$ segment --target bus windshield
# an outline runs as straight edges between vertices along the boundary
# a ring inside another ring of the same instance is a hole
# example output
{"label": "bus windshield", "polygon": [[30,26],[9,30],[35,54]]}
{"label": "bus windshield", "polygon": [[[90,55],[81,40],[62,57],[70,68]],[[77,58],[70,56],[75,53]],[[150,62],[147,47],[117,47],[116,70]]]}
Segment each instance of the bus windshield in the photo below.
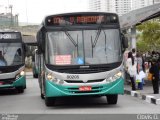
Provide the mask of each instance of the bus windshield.
{"label": "bus windshield", "polygon": [[23,58],[22,47],[21,43],[1,43],[0,46],[0,66],[12,66],[19,65],[23,63],[23,59],[21,58]]}
{"label": "bus windshield", "polygon": [[46,46],[46,62],[47,64],[56,65],[83,65],[108,64],[122,61],[122,57],[120,39],[119,29],[103,29],[99,30],[95,29],[97,30],[86,30],[66,31],[56,31],[48,32],[46,36],[47,41]]}

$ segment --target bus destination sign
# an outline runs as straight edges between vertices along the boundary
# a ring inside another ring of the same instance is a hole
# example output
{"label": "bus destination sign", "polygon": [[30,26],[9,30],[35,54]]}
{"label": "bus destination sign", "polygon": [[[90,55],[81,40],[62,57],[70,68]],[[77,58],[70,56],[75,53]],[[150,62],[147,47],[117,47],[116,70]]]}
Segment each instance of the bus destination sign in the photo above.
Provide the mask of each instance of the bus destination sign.
{"label": "bus destination sign", "polygon": [[[117,17],[112,15],[113,16],[108,16],[101,14],[103,15],[83,15],[67,16],[69,15],[65,16],[52,16],[48,17],[46,22],[48,26],[57,25],[61,26],[62,25],[74,25],[89,24],[102,24],[109,23],[113,22],[113,20],[117,22]],[[113,17],[112,19],[110,18]]]}
{"label": "bus destination sign", "polygon": [[0,39],[19,39],[19,35],[18,34],[10,33],[0,33]]}

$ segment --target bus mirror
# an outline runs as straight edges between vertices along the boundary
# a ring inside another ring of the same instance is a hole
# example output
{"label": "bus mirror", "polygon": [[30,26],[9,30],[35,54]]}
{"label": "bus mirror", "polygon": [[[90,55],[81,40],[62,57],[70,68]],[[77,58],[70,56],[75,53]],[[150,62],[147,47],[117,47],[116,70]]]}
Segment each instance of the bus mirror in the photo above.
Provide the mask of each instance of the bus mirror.
{"label": "bus mirror", "polygon": [[43,33],[42,35],[43,28],[42,31],[38,31],[37,34],[38,47],[39,53],[43,53],[44,51],[45,46],[44,45],[44,40],[43,42],[44,38]]}
{"label": "bus mirror", "polygon": [[122,35],[122,43],[124,48],[128,48],[128,39],[123,33]]}
{"label": "bus mirror", "polygon": [[24,54],[25,56],[28,50],[27,48],[28,48],[26,44],[24,42],[23,44]]}

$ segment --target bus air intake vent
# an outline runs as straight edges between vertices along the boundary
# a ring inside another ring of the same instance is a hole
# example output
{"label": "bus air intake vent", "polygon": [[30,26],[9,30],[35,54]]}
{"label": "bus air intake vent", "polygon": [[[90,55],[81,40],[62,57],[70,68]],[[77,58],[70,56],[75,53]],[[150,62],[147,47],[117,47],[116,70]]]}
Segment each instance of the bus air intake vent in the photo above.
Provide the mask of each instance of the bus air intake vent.
{"label": "bus air intake vent", "polygon": [[95,80],[88,80],[87,82],[83,82],[83,80],[64,80],[65,82],[70,83],[92,83],[97,82],[101,82],[105,79],[99,79]]}

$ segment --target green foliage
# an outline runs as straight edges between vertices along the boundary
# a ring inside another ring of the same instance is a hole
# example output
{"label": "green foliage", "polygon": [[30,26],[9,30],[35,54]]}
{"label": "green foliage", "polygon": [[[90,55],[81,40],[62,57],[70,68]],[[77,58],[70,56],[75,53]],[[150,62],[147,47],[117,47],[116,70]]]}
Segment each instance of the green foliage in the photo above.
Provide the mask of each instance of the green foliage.
{"label": "green foliage", "polygon": [[142,53],[147,51],[150,50],[148,44],[142,40],[138,40],[136,44],[137,46],[137,51],[143,52]]}
{"label": "green foliage", "polygon": [[141,25],[140,24],[137,28],[139,32],[140,30],[141,34],[142,35],[138,36],[139,42],[138,40],[137,44],[139,47],[141,46],[145,48],[144,49],[142,48],[138,48],[141,49],[152,50],[156,50],[160,49],[160,22],[158,21],[150,21],[146,22]]}

